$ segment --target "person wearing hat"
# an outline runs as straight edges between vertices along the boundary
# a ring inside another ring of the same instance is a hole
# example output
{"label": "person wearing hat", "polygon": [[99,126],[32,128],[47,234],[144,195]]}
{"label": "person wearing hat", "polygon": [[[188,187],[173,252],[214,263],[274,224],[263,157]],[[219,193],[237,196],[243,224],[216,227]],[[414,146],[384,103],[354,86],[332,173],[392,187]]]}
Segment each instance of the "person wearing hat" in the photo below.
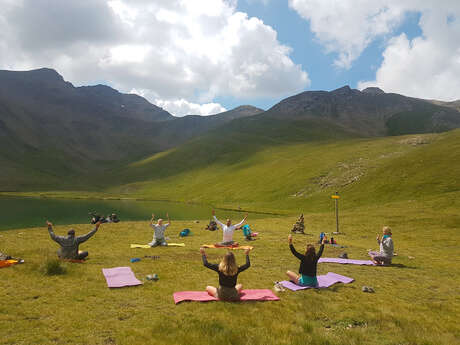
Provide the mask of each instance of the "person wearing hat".
{"label": "person wearing hat", "polygon": [[74,229],[70,229],[67,234],[67,236],[56,236],[52,228],[53,224],[47,220],[46,222],[51,239],[58,243],[61,246],[57,253],[59,258],[63,259],[80,260],[84,260],[88,255],[88,251],[79,251],[79,245],[86,241],[94,235],[97,231],[102,221],[98,221],[95,225],[95,228],[90,232],[85,235],[76,237]]}

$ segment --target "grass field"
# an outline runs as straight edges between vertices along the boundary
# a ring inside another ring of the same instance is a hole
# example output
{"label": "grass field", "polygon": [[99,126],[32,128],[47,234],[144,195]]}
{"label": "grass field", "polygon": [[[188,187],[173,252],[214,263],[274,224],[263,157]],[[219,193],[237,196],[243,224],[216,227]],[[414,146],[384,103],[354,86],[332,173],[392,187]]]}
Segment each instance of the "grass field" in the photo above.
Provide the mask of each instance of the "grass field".
{"label": "grass field", "polygon": [[[83,264],[64,264],[67,270],[64,275],[46,276],[42,267],[47,258],[54,258],[57,245],[49,239],[46,227],[4,231],[0,233],[1,250],[15,256],[23,257],[27,263],[0,270],[3,294],[0,300],[0,344],[273,344],[362,344],[427,345],[458,344],[460,340],[458,317],[460,310],[459,214],[456,206],[450,206],[443,197],[429,201],[395,202],[376,207],[364,206],[343,212],[341,219],[343,235],[336,237],[340,244],[347,245],[346,249],[325,248],[324,256],[337,257],[344,249],[351,258],[365,259],[367,249],[376,248],[375,236],[384,224],[392,227],[397,256],[392,267],[366,267],[329,264],[319,264],[318,274],[334,272],[355,278],[355,282],[347,285],[339,284],[329,289],[279,293],[281,300],[276,302],[226,303],[222,302],[173,304],[172,293],[181,290],[202,290],[207,284],[217,284],[217,275],[202,266],[198,249],[202,243],[212,243],[221,239],[221,233],[204,231],[205,220],[198,224],[184,221],[174,222],[168,230],[171,241],[178,242],[177,234],[185,227],[191,228],[193,235],[182,240],[187,246],[182,248],[129,249],[129,243],[147,243],[151,238],[151,231],[147,222],[129,222],[102,225],[100,231],[81,248],[90,252],[90,260]],[[295,217],[252,219],[249,215],[249,224],[261,234],[251,254],[251,268],[240,275],[239,280],[246,288],[272,288],[274,281],[283,280],[286,269],[297,270],[299,261],[290,254],[287,244],[287,237]],[[313,236],[296,235],[293,242],[299,251],[308,242],[315,241],[320,231],[334,230],[334,218],[331,212],[305,214],[306,231]],[[131,266],[137,277],[145,282],[143,286],[109,290],[100,269],[117,266]],[[128,259],[145,255],[160,255],[158,260],[145,259],[133,265]],[[225,250],[209,249],[209,261],[217,261]],[[161,279],[157,282],[145,281],[144,276],[156,272]],[[90,225],[74,225],[78,234],[89,231]],[[362,285],[375,287],[375,295],[361,292]],[[57,226],[56,232],[63,235],[69,227]],[[243,263],[243,253],[237,252],[237,261]],[[242,235],[237,233],[235,237],[242,241]],[[460,196],[456,192],[452,200]]]}

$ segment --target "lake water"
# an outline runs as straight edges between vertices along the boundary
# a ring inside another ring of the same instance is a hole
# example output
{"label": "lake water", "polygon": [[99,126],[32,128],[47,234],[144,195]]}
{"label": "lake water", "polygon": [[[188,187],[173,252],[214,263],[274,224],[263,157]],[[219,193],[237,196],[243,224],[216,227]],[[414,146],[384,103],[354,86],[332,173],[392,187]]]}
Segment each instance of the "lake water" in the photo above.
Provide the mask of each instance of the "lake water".
{"label": "lake water", "polygon": [[[92,211],[105,215],[115,213],[119,216],[120,220],[142,220],[149,221],[153,212],[156,216],[164,218],[167,211],[172,220],[183,220],[206,219],[211,217],[211,206],[155,201],[113,200],[81,199],[20,198],[14,197],[0,197],[0,230],[31,227],[44,226],[47,219],[57,225],[68,224],[78,224],[89,223],[90,216],[87,214]],[[236,220],[243,217],[243,212],[220,210],[216,210],[217,215],[221,218],[231,217]],[[264,217],[264,215],[251,213],[251,218],[257,218]]]}

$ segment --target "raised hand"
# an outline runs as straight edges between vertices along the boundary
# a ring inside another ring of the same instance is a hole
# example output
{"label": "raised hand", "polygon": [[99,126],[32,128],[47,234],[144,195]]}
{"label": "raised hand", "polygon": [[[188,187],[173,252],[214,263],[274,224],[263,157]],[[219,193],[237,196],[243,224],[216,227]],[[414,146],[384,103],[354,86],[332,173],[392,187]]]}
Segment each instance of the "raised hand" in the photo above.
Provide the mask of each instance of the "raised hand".
{"label": "raised hand", "polygon": [[53,224],[47,220],[46,223],[48,227],[53,226]]}
{"label": "raised hand", "polygon": [[249,248],[248,247],[245,251],[245,255],[249,255],[249,252],[252,250]]}
{"label": "raised hand", "polygon": [[212,211],[212,215],[215,216],[215,210],[213,209]]}
{"label": "raised hand", "polygon": [[292,244],[292,236],[293,235],[289,234],[288,239],[289,244]]}
{"label": "raised hand", "polygon": [[205,250],[202,246],[200,249],[200,253],[203,255],[206,255]]}

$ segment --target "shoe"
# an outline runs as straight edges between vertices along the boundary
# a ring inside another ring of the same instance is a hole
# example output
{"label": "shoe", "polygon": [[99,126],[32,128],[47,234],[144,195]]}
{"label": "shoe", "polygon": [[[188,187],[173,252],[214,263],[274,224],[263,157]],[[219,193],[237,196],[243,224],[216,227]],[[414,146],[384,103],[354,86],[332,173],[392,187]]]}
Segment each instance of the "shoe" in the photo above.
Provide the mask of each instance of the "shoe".
{"label": "shoe", "polygon": [[285,289],[279,282],[275,282],[274,286],[274,290],[277,292],[284,292],[285,290]]}

